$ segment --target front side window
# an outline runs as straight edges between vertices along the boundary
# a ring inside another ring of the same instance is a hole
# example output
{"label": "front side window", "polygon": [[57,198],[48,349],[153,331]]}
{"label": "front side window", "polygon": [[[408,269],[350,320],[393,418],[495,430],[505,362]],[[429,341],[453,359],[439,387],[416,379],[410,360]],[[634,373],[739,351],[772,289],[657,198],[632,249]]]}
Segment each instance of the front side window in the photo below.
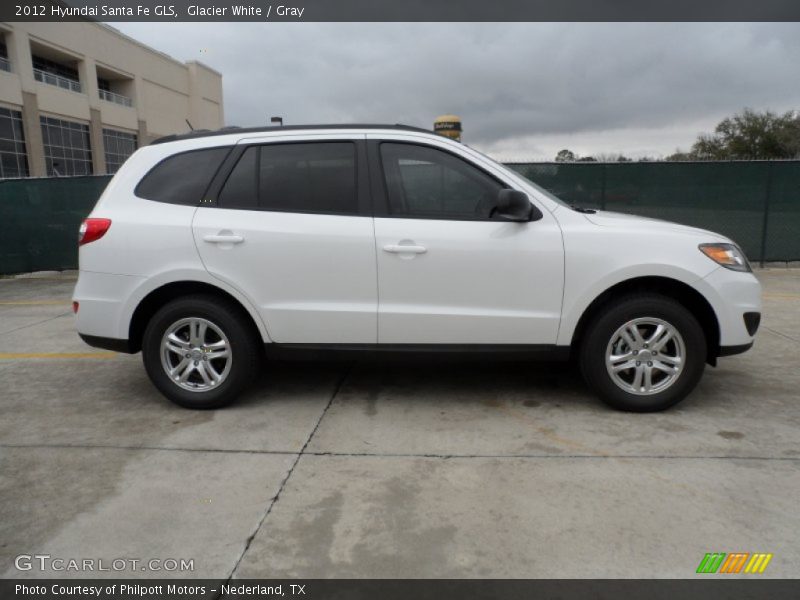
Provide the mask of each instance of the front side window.
{"label": "front side window", "polygon": [[350,142],[304,143],[277,144],[249,147],[243,154],[229,176],[218,197],[218,205],[224,208],[258,209],[272,211],[330,214],[358,214],[358,200],[356,190],[356,162],[355,145]]}
{"label": "front side window", "polygon": [[390,215],[424,218],[435,218],[461,220],[489,220],[499,192],[504,186],[492,177],[465,161],[451,154],[431,147],[400,143],[382,143],[380,148],[388,196],[388,207]]}
{"label": "front side window", "polygon": [[166,158],[150,170],[136,187],[135,194],[141,198],[175,204],[198,205],[220,165],[230,150],[228,146],[183,152]]}

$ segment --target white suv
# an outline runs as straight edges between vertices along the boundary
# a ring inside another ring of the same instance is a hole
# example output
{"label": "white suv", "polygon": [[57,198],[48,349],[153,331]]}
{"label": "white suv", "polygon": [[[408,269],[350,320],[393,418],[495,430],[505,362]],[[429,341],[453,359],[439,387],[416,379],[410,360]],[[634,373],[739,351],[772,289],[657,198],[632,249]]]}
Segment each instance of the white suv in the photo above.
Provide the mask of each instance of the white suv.
{"label": "white suv", "polygon": [[217,408],[233,401],[257,373],[262,357],[323,350],[423,352],[517,353],[519,357],[576,358],[588,383],[610,406],[631,411],[658,411],[681,401],[697,384],[706,363],[750,349],[761,316],[760,286],[741,250],[729,239],[708,231],[645,218],[570,207],[516,173],[467,146],[412,127],[359,125],[243,129],[170,136],[135,152],[113,178],[80,232],[80,276],[73,296],[79,334],[91,346],[133,353],[142,350],[145,368],[156,387],[172,401],[189,408]]}

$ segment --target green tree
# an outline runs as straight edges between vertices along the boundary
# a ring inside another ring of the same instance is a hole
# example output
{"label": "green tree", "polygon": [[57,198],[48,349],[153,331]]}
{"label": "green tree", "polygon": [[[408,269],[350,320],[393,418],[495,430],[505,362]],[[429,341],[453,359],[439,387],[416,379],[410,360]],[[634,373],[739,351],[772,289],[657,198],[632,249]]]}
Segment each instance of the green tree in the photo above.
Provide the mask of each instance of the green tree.
{"label": "green tree", "polygon": [[758,112],[746,108],[742,113],[726,118],[717,125],[713,134],[701,134],[693,146],[688,156],[693,159],[711,160],[746,159],[770,159],[793,158],[800,155],[800,116],[795,112],[789,112],[780,116],[770,111]]}
{"label": "green tree", "polygon": [[596,160],[600,162],[632,162],[632,159],[629,158],[620,153],[600,153],[595,156]]}
{"label": "green tree", "polygon": [[679,150],[681,149],[676,149],[676,152],[670,155],[665,158],[666,161],[688,161],[693,160],[689,153],[683,152]]}
{"label": "green tree", "polygon": [[555,162],[575,162],[577,159],[576,155],[571,151],[567,149],[561,149],[557,154],[555,158]]}
{"label": "green tree", "polygon": [[787,124],[779,134],[779,138],[780,142],[790,155],[791,158],[800,158],[800,111],[792,111],[791,118]]}

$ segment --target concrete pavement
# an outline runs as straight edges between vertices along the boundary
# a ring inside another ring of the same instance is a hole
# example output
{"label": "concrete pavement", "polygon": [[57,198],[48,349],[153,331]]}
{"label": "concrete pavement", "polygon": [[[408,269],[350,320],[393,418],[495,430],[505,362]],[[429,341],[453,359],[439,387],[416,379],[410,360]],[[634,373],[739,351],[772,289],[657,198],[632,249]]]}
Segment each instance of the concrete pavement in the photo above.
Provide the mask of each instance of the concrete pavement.
{"label": "concrete pavement", "polygon": [[[193,559],[193,572],[125,570],[104,575],[143,577],[692,577],[705,552],[773,552],[765,577],[794,577],[800,564],[798,494],[800,490],[800,318],[800,270],[776,269],[757,272],[765,285],[765,313],[754,350],[708,369],[695,394],[666,414],[637,415],[612,412],[589,394],[573,367],[514,363],[457,365],[306,363],[271,363],[257,386],[234,407],[214,412],[191,412],[171,405],[150,386],[138,356],[118,355],[86,347],[74,333],[69,303],[73,274],[0,281],[0,572],[6,577],[42,577],[40,570],[16,571],[13,558],[24,553],[66,558]],[[88,576],[79,572],[49,572],[61,576]]]}

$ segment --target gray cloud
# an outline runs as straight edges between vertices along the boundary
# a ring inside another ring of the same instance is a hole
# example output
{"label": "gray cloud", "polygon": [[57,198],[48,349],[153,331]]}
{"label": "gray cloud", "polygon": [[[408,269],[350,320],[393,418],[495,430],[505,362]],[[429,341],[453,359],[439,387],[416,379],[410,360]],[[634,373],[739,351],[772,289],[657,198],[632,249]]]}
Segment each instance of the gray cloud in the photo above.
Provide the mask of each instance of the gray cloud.
{"label": "gray cloud", "polygon": [[400,122],[429,127],[435,115],[453,112],[464,119],[467,141],[481,149],[531,158],[551,158],[556,148],[568,146],[584,153],[623,152],[633,155],[671,153],[677,144],[688,148],[699,131],[711,129],[719,119],[747,106],[782,111],[800,107],[800,24],[616,24],[550,23],[494,24],[311,23],[291,24],[209,24],[123,23],[115,25],[126,33],[179,59],[198,59],[223,72],[227,123],[246,126],[267,123],[271,115],[282,115],[288,123],[337,122]]}

